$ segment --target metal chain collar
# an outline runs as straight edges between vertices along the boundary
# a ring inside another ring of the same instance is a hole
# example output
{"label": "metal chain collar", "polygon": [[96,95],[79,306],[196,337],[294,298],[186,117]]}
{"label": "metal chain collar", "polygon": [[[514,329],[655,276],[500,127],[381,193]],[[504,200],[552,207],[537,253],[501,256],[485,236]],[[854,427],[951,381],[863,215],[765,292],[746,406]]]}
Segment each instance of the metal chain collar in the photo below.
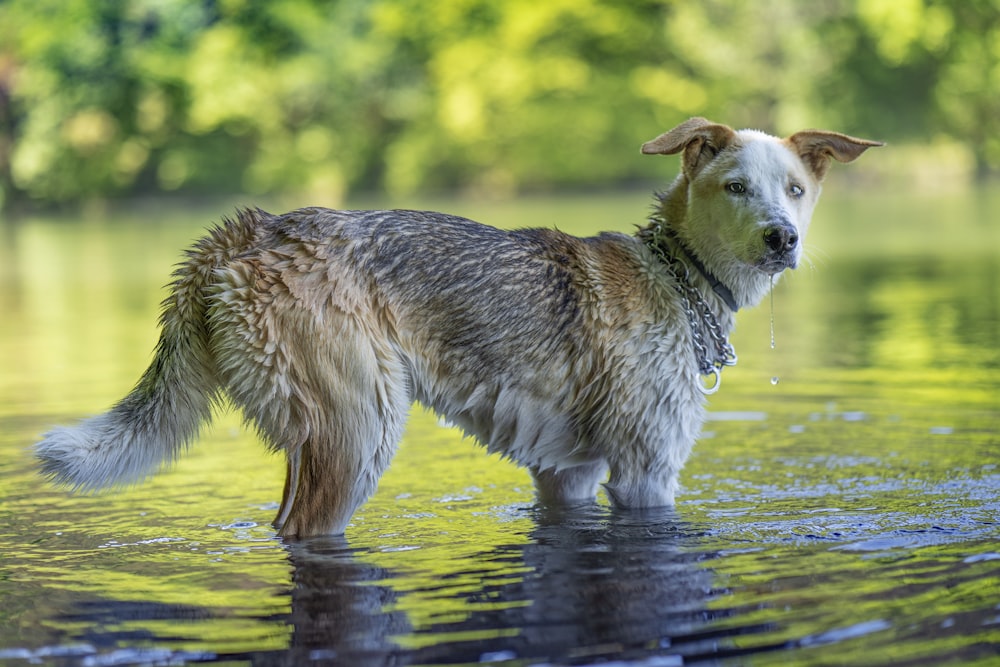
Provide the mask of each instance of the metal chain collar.
{"label": "metal chain collar", "polygon": [[648,246],[675,279],[674,286],[682,298],[683,306],[689,322],[694,350],[701,375],[712,378],[710,384],[699,383],[699,387],[704,394],[708,395],[716,393],[721,385],[721,372],[723,368],[737,364],[737,356],[734,348],[729,342],[717,318],[700,291],[691,284],[689,267],[679,257],[666,253],[662,241],[668,235],[659,223],[654,223]]}

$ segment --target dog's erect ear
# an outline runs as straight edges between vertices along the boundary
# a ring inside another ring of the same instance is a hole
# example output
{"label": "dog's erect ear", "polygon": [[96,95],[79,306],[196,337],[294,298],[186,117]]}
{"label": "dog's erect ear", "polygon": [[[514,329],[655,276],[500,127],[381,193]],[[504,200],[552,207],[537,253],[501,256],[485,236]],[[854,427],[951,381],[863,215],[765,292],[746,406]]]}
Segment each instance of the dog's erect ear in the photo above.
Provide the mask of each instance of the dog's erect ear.
{"label": "dog's erect ear", "polygon": [[736,139],[736,133],[730,127],[712,122],[700,117],[694,117],[656,138],[643,144],[641,150],[643,154],[675,154],[684,151],[683,163],[685,174],[692,175],[696,172]]}
{"label": "dog's erect ear", "polygon": [[787,140],[813,174],[818,181],[823,179],[830,164],[831,158],[844,163],[853,161],[869,148],[883,146],[884,142],[865,140],[834,132],[815,130],[806,130],[791,135]]}

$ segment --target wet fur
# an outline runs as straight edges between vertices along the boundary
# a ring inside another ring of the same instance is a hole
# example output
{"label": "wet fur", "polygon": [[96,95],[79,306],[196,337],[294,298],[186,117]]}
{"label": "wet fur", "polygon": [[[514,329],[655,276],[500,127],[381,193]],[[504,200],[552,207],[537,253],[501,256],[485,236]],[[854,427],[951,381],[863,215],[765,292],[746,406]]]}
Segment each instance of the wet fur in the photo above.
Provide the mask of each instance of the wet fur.
{"label": "wet fur", "polygon": [[[683,154],[683,172],[659,200],[654,222],[634,235],[611,233],[581,239],[548,229],[504,231],[445,214],[413,211],[339,211],[310,207],[278,216],[246,209],[201,240],[178,269],[161,318],[162,333],[154,361],[132,393],[105,414],[48,433],[35,448],[45,475],[84,491],[138,481],[178,455],[208,419],[217,400],[227,395],[272,449],[285,453],[288,473],[276,525],[286,537],[342,533],[355,510],[371,496],[395,452],[411,403],[419,400],[481,442],[531,470],[542,503],[567,504],[592,501],[602,480],[612,502],[625,508],[672,505],[680,471],[700,430],[704,408],[688,321],[673,281],[649,244],[663,243],[662,252],[677,254],[681,242],[729,286],[741,307],[759,302],[774,275],[796,264],[802,247],[770,248],[764,234],[778,225],[804,236],[830,158],[849,162],[875,143],[827,132],[807,131],[782,140],[752,131],[739,131],[701,119],[692,119],[643,146],[645,154]],[[734,316],[697,271],[690,278],[728,333]],[[734,178],[747,184],[747,196],[736,196],[725,188]],[[670,242],[651,234],[656,223],[672,230]],[[789,194],[791,183],[804,187],[802,197]]]}

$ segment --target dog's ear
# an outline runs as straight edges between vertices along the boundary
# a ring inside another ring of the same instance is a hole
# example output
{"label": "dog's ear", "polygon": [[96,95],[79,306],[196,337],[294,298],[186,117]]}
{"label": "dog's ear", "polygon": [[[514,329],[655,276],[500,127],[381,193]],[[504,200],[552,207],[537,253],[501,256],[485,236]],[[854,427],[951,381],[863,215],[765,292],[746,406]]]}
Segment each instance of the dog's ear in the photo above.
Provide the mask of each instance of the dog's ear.
{"label": "dog's ear", "polygon": [[690,176],[694,174],[725,148],[736,140],[736,132],[727,126],[715,123],[699,117],[694,117],[654,139],[643,144],[641,150],[642,154],[657,154],[670,155],[684,151],[683,162],[684,172]]}
{"label": "dog's ear", "polygon": [[810,169],[818,181],[823,179],[829,167],[831,158],[844,163],[853,161],[869,148],[883,146],[883,142],[860,139],[839,133],[819,130],[806,130],[791,135],[787,140],[806,165]]}

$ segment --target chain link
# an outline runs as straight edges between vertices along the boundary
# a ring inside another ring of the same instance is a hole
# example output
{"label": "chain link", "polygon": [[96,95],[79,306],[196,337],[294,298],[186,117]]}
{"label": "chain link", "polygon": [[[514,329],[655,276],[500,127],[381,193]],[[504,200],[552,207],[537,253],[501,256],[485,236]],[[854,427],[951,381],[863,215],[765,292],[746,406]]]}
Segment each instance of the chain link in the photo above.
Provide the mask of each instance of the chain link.
{"label": "chain link", "polygon": [[734,348],[729,342],[717,318],[699,290],[691,284],[689,267],[677,257],[665,251],[662,242],[666,234],[661,225],[657,223],[653,226],[649,247],[663,264],[669,273],[675,278],[674,287],[682,298],[682,304],[689,322],[693,347],[701,375],[713,378],[710,384],[698,384],[704,394],[712,394],[719,390],[721,383],[721,372],[723,368],[737,364],[737,356]]}

